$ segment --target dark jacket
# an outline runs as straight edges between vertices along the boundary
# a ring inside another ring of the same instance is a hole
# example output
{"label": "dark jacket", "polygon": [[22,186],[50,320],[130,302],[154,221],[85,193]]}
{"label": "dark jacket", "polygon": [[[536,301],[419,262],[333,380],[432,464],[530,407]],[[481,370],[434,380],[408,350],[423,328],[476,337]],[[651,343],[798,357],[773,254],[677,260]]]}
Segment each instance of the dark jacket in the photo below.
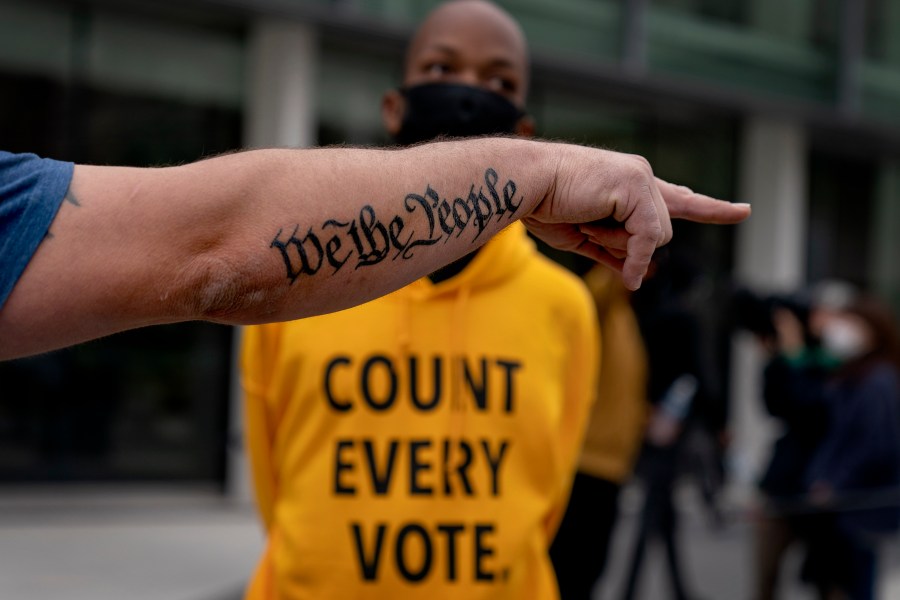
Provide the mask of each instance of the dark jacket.
{"label": "dark jacket", "polygon": [[835,380],[826,390],[829,400],[829,424],[828,433],[812,458],[805,483],[826,482],[832,489],[840,523],[845,529],[880,532],[896,530],[900,524],[900,508],[896,492],[900,482],[900,375],[892,365],[881,362],[863,372]]}
{"label": "dark jacket", "polygon": [[761,489],[774,500],[796,501],[806,492],[805,477],[811,460],[827,430],[830,412],[825,388],[830,369],[826,361],[812,351],[793,361],[779,356],[770,361],[765,370],[763,393],[766,408],[770,414],[782,423],[785,433],[775,442],[768,466],[759,484]]}

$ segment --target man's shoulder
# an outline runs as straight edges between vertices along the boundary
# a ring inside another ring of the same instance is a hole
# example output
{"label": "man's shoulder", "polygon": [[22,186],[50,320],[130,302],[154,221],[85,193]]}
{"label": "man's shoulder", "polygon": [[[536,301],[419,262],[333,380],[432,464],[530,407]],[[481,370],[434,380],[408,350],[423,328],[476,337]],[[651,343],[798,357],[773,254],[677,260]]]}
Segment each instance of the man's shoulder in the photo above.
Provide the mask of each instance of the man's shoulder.
{"label": "man's shoulder", "polygon": [[568,324],[562,328],[568,331],[589,327],[596,322],[596,311],[593,299],[585,282],[574,273],[550,258],[537,253],[522,265],[521,274],[512,285],[515,289],[513,293],[519,302],[529,305],[536,315],[545,314],[560,324]]}

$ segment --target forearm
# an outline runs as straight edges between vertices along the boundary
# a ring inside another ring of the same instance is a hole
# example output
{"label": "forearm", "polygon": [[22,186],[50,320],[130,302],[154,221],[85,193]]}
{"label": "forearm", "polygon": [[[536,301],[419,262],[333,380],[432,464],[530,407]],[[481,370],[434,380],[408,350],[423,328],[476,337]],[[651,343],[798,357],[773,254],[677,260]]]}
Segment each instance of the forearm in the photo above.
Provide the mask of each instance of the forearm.
{"label": "forearm", "polygon": [[472,144],[447,143],[404,150],[335,149],[300,151],[265,151],[197,164],[185,169],[228,171],[228,161],[248,161],[260,175],[248,182],[234,182],[252,202],[252,211],[243,206],[234,216],[237,223],[225,229],[250,232],[224,240],[212,255],[215,264],[223,257],[233,269],[234,290],[217,290],[192,307],[193,317],[242,323],[295,318],[347,308],[394,290],[479,247],[499,230],[528,213],[545,196],[553,176],[550,154],[536,144],[507,139],[494,139]]}
{"label": "forearm", "polygon": [[230,323],[253,323],[297,318],[346,308],[389,292],[480,246],[499,230],[531,210],[544,195],[553,175],[550,162],[537,144],[507,139],[492,139],[462,145],[450,143],[401,150],[328,149],[306,150],[262,150],[233,154],[178,167],[155,169],[78,166],[70,190],[71,201],[64,204],[44,241],[0,314],[0,359],[30,354],[141,326],[198,319]]}

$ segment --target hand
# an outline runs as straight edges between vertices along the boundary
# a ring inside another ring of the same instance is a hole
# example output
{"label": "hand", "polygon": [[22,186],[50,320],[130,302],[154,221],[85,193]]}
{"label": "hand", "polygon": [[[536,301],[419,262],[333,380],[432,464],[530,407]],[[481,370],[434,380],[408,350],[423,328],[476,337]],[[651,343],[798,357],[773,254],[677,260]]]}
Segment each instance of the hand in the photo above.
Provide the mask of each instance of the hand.
{"label": "hand", "polygon": [[677,439],[682,430],[683,426],[681,421],[667,414],[658,408],[654,408],[648,421],[645,433],[645,440],[654,446],[663,448],[671,446]]}
{"label": "hand", "polygon": [[810,486],[809,493],[809,499],[812,504],[818,506],[826,506],[832,503],[834,496],[834,491],[829,482],[819,480],[815,482]]}
{"label": "hand", "polygon": [[608,266],[621,273],[624,284],[631,290],[637,289],[647,271],[654,251],[671,240],[672,234],[671,217],[713,224],[732,224],[745,220],[751,212],[748,204],[734,204],[698,194],[685,187],[672,184],[655,177],[647,160],[642,157],[580,146],[557,144],[560,154],[556,175],[547,194],[523,221],[533,234],[556,248],[581,254]]}
{"label": "hand", "polygon": [[797,317],[787,309],[780,308],[773,311],[772,320],[776,335],[778,348],[781,353],[789,356],[798,354],[804,348],[804,341],[803,326]]}

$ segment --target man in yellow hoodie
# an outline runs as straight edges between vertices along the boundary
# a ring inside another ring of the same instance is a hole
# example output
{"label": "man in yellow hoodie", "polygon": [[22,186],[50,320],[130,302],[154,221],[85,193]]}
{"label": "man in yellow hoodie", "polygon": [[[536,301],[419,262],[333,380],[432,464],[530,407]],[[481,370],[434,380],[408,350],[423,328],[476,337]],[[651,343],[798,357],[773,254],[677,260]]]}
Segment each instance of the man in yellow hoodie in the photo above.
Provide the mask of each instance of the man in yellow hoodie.
{"label": "man in yellow hoodie", "polygon": [[[250,327],[245,332],[242,354],[247,439],[259,508],[267,533],[267,545],[246,595],[252,600],[379,598],[467,598],[556,599],[559,593],[547,551],[566,505],[596,387],[598,348],[595,309],[583,282],[537,252],[520,225],[514,224],[477,252],[380,300],[338,313],[286,323]],[[531,133],[531,121],[524,113],[528,68],[524,38],[515,22],[501,9],[480,0],[460,0],[443,4],[429,15],[409,45],[402,88],[385,95],[383,114],[387,129],[400,143],[412,143],[440,134]],[[432,205],[439,224],[478,216],[469,207],[495,202],[515,190],[490,169],[469,191],[469,201],[442,197],[435,189],[407,196],[406,202]]]}

